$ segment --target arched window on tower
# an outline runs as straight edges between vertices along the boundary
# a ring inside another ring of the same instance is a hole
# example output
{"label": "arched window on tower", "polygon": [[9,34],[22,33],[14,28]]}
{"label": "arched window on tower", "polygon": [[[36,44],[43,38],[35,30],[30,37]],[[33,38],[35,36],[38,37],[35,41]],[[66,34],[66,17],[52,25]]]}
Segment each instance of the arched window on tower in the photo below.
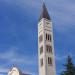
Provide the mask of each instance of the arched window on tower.
{"label": "arched window on tower", "polygon": [[43,65],[43,57],[42,59],[41,57],[40,62],[41,68]]}
{"label": "arched window on tower", "polygon": [[52,53],[52,46],[46,45],[46,49],[47,53]]}
{"label": "arched window on tower", "polygon": [[49,39],[51,43],[52,38],[51,40],[51,35],[49,35]]}
{"label": "arched window on tower", "polygon": [[52,38],[51,40],[51,35],[46,33],[46,41],[50,41],[51,43]]}
{"label": "arched window on tower", "polygon": [[40,35],[39,38],[39,39],[40,44],[43,40],[43,35]]}
{"label": "arched window on tower", "polygon": [[49,35],[48,33],[48,42],[50,40]]}
{"label": "arched window on tower", "polygon": [[40,49],[40,54],[44,53],[43,52],[43,46],[41,46]]}
{"label": "arched window on tower", "polygon": [[52,58],[50,57],[48,57],[48,65],[52,66]]}

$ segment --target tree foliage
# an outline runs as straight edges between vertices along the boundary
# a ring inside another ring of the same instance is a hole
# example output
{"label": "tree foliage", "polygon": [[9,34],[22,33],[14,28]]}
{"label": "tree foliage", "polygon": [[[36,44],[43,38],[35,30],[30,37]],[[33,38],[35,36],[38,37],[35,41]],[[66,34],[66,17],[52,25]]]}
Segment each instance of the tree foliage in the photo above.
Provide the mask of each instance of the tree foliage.
{"label": "tree foliage", "polygon": [[72,61],[72,58],[69,56],[68,55],[67,61],[64,66],[65,66],[65,71],[62,72],[61,75],[75,75],[75,67]]}

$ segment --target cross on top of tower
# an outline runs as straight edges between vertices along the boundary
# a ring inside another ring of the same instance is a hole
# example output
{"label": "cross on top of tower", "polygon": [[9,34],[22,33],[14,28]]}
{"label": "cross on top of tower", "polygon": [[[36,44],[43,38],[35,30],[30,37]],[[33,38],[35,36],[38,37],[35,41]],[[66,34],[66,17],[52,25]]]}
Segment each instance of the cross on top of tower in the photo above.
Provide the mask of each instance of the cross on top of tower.
{"label": "cross on top of tower", "polygon": [[43,19],[41,18],[47,18],[45,19],[51,20],[51,19],[49,15],[45,4],[44,1],[43,1],[41,13],[39,20]]}

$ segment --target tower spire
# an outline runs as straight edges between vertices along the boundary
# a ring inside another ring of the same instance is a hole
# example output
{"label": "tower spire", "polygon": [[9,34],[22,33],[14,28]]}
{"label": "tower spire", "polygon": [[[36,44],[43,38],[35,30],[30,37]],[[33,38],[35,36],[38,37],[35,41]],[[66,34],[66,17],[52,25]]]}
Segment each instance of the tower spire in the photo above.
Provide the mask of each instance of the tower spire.
{"label": "tower spire", "polygon": [[42,3],[42,9],[41,14],[39,19],[38,28],[38,50],[39,64],[39,75],[56,75],[55,64],[55,60],[54,49],[54,45],[53,40],[54,42],[53,37],[53,27],[52,29],[53,25],[52,27],[52,22],[47,10],[47,9],[43,0],[42,0],[43,2],[42,1],[43,5]]}
{"label": "tower spire", "polygon": [[50,20],[51,20],[51,19],[47,10],[46,6],[44,2],[44,0],[42,0],[42,4],[43,2],[42,7],[41,14],[39,20],[41,20],[43,18]]}

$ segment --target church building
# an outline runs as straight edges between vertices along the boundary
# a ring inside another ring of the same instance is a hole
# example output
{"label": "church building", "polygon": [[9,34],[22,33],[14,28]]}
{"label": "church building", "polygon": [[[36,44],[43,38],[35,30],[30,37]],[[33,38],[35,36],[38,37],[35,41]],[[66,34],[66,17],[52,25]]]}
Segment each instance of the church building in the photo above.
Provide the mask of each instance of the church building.
{"label": "church building", "polygon": [[55,64],[54,50],[53,34],[53,28],[52,21],[49,15],[46,7],[44,2],[43,2],[41,14],[39,19],[38,28],[38,52],[39,66],[39,75],[56,75]]}
{"label": "church building", "polygon": [[11,70],[10,68],[10,72],[9,70],[8,75],[30,75],[28,74],[22,73],[21,70],[14,66]]}

